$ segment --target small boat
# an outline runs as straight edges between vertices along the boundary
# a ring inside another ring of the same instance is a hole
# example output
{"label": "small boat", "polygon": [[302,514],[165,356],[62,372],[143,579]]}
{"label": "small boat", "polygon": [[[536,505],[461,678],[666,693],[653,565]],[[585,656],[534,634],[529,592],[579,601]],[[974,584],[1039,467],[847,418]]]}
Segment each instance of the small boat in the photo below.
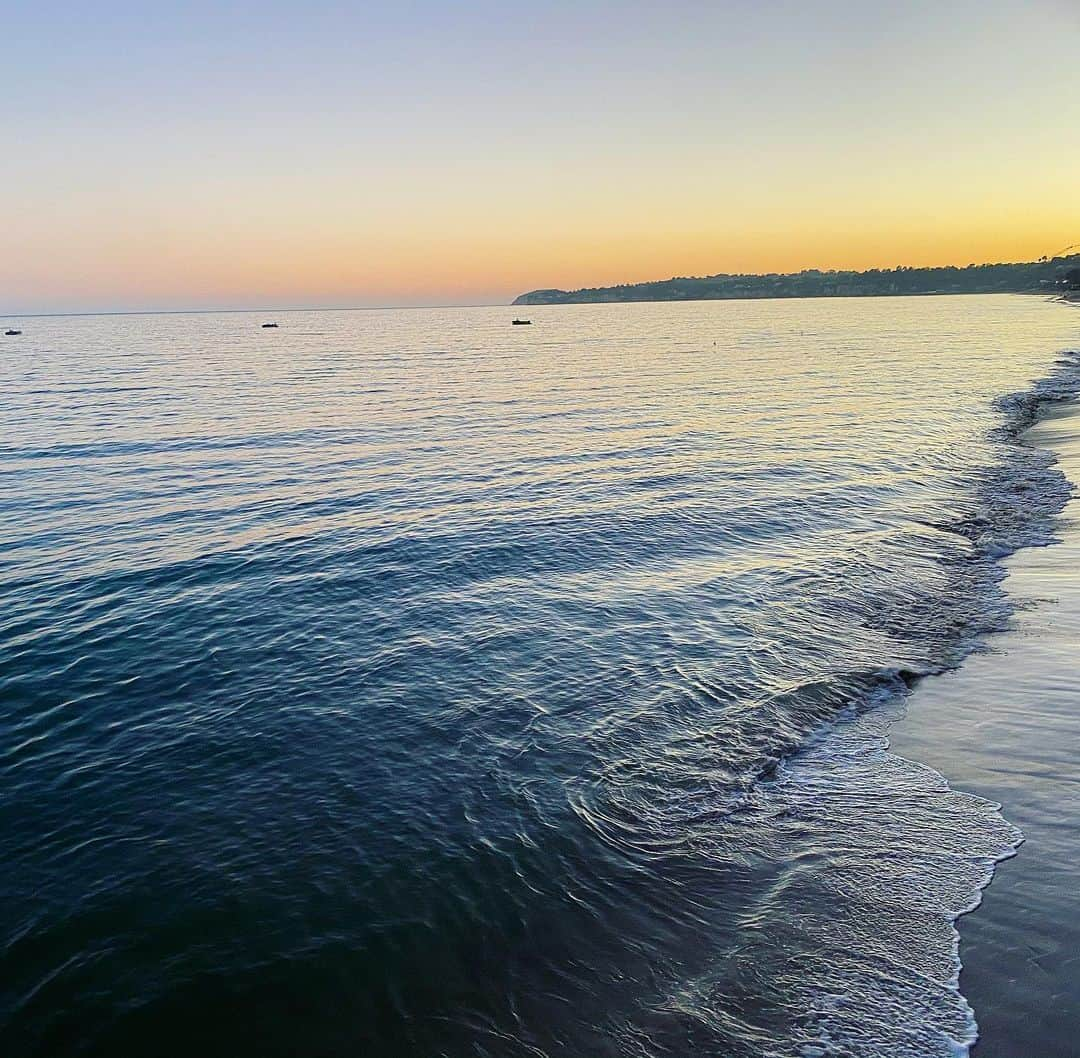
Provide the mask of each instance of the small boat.
{"label": "small boat", "polygon": [[531,325],[531,320],[516,318],[512,320],[512,325],[518,326],[521,325]]}
{"label": "small boat", "polygon": [[13,329],[8,329],[4,332],[6,336],[14,336],[21,335],[21,330]]}
{"label": "small boat", "polygon": [[264,323],[260,326],[265,329],[268,328],[277,328],[278,324],[275,322],[267,322],[269,323]]}

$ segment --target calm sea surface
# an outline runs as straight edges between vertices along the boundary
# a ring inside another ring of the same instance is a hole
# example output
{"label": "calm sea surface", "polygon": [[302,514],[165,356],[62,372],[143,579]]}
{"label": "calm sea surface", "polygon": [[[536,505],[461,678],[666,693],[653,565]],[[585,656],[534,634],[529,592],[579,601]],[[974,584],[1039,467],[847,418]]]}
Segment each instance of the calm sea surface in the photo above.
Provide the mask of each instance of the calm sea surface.
{"label": "calm sea surface", "polygon": [[509,309],[281,313],[276,331],[249,313],[24,319],[0,347],[0,1052],[20,1056],[549,1056],[553,1058],[652,1056],[931,1058],[961,1053],[974,1037],[973,1015],[956,988],[955,922],[1020,836],[992,804],[952,790],[937,772],[888,754],[882,738],[916,678],[953,665],[1006,616],[996,557],[1042,539],[1068,488],[1046,458],[1013,442],[1032,400],[1004,397],[1049,376],[1071,385],[1057,357],[1077,343],[1077,314],[1039,299],[1007,296],[534,308],[531,327],[511,328]]}

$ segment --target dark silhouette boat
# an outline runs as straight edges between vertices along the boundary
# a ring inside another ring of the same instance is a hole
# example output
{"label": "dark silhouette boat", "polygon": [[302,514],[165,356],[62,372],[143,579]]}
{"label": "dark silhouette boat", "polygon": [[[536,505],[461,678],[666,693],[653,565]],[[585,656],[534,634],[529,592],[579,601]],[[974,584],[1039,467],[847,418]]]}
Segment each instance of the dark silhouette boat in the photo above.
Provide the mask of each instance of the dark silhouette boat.
{"label": "dark silhouette boat", "polygon": [[525,319],[520,319],[516,318],[512,320],[512,325],[518,326],[523,325],[531,325],[531,320]]}
{"label": "dark silhouette boat", "polygon": [[268,323],[264,323],[260,326],[265,329],[268,328],[277,328],[278,324],[274,322],[270,322]]}
{"label": "dark silhouette boat", "polygon": [[13,329],[8,329],[4,332],[6,336],[16,336],[22,334],[21,330]]}

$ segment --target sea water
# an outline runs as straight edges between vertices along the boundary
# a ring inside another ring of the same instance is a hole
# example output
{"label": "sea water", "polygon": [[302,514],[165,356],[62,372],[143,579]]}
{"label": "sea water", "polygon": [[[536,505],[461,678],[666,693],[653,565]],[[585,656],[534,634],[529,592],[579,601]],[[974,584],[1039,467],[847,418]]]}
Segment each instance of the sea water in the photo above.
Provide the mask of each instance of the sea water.
{"label": "sea water", "polygon": [[1076,313],[1036,297],[994,296],[578,306],[533,309],[528,329],[503,308],[277,313],[277,330],[248,313],[26,318],[0,348],[0,1045],[11,1056],[656,1056],[924,1058],[965,1053],[976,1022],[957,985],[956,923],[1022,836],[995,805],[950,788],[947,776],[888,753],[887,730],[920,680],[954,666],[1009,617],[997,559],[1020,546],[1047,542],[1070,487],[1047,457],[1019,440],[1042,401],[1075,392]]}

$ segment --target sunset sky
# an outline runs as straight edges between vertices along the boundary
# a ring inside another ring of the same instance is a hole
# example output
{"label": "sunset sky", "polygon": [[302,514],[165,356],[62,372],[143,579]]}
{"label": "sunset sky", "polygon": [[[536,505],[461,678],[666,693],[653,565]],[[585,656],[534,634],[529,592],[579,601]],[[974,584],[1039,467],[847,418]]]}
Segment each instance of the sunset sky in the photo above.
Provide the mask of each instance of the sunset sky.
{"label": "sunset sky", "polygon": [[576,287],[690,274],[1032,259],[1080,241],[1080,7],[1076,0],[724,0],[411,3],[43,3],[8,6],[3,29],[0,313],[162,308],[492,303],[539,286]]}

